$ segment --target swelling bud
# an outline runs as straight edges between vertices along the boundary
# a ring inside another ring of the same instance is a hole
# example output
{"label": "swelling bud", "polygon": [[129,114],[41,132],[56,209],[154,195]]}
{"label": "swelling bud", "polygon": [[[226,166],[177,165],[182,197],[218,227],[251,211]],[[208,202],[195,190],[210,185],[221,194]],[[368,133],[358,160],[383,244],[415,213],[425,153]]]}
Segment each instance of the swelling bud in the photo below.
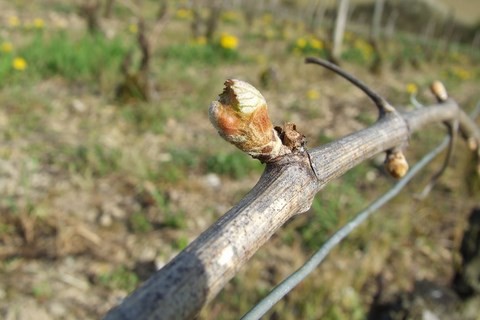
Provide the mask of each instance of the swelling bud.
{"label": "swelling bud", "polygon": [[258,159],[263,162],[268,162],[276,157],[292,152],[289,148],[283,145],[281,140],[277,132],[274,128],[269,117],[265,98],[256,88],[244,81],[233,79],[225,80],[225,87],[223,91],[216,100],[211,103],[209,110],[209,119],[220,135],[223,138],[251,156]]}
{"label": "swelling bud", "polygon": [[399,150],[393,150],[395,151],[388,152],[385,161],[385,168],[388,173],[393,177],[397,179],[403,178],[408,171],[409,167],[408,163],[403,153]]}

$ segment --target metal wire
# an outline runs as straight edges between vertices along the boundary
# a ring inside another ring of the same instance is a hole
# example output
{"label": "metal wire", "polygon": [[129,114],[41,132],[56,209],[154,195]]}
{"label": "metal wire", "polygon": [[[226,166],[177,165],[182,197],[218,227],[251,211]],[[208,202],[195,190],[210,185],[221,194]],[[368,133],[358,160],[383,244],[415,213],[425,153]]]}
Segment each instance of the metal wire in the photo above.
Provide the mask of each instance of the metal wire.
{"label": "metal wire", "polygon": [[357,214],[356,217],[341,228],[326,241],[322,246],[306,263],[277,286],[254,307],[240,319],[249,320],[258,319],[271,309],[275,304],[303,280],[321,263],[334,247],[338,244],[363,222],[377,210],[397,195],[414,176],[448,146],[448,137],[432,151],[425,156],[415,165],[411,169],[397,184],[386,193],[372,203],[365,209]]}

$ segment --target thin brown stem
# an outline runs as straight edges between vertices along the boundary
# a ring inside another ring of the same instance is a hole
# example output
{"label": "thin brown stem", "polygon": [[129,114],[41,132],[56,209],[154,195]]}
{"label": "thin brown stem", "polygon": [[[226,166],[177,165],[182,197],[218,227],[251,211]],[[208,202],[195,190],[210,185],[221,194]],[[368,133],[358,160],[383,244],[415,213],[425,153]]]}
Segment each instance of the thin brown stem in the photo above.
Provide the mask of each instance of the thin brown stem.
{"label": "thin brown stem", "polygon": [[361,90],[372,100],[379,110],[381,116],[387,112],[393,112],[394,108],[382,97],[371,89],[364,83],[349,73],[342,69],[336,65],[326,60],[314,57],[307,57],[305,60],[306,63],[310,63],[319,65],[328,69],[334,72],[339,75],[353,84]]}

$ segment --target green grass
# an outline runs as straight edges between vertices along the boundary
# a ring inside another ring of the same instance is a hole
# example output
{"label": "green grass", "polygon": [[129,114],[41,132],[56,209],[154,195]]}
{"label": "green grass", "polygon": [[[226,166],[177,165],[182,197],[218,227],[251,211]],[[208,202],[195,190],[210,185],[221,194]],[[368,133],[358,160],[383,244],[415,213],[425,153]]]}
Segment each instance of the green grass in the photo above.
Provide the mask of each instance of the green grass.
{"label": "green grass", "polygon": [[121,150],[109,148],[96,142],[82,144],[75,146],[64,146],[61,150],[61,154],[58,160],[62,159],[59,163],[70,172],[85,175],[92,175],[96,177],[101,177],[116,171],[120,168]]}
{"label": "green grass", "polygon": [[120,289],[129,292],[136,288],[139,282],[138,276],[133,272],[122,266],[120,266],[109,272],[101,274],[98,279],[100,284],[108,288],[113,289]]}
{"label": "green grass", "polygon": [[51,286],[50,282],[46,281],[41,281],[43,282],[36,283],[32,288],[32,293],[35,298],[40,301],[44,301],[51,297],[52,293],[53,293],[53,289]]}
{"label": "green grass", "polygon": [[[43,79],[55,76],[59,76],[76,83],[88,83],[92,81],[98,84],[101,79],[119,72],[119,67],[128,50],[125,40],[120,37],[109,39],[101,34],[94,35],[87,33],[73,37],[70,33],[60,31],[51,33],[43,32],[36,32],[27,43],[4,57],[0,63],[0,87],[15,81],[31,81],[37,79]],[[12,62],[14,57],[22,57],[27,62],[27,68],[21,72],[12,70]]]}
{"label": "green grass", "polygon": [[[338,181],[331,183],[326,189],[316,196],[313,202],[306,222],[296,228],[296,231],[301,234],[303,245],[310,251],[318,249],[332,234],[344,224],[359,210],[360,211],[365,200],[361,190],[360,184],[365,178],[365,173],[368,168],[368,164],[361,164],[348,172]],[[287,236],[286,240],[289,240]]]}
{"label": "green grass", "polygon": [[163,58],[172,61],[181,61],[183,65],[202,65],[215,66],[224,63],[232,63],[240,61],[241,57],[238,51],[230,49],[223,48],[216,44],[204,44],[189,43],[185,44],[178,44],[172,45],[163,50],[162,54]]}
{"label": "green grass", "polygon": [[205,163],[207,172],[217,173],[217,174],[230,176],[235,179],[240,179],[253,172],[260,173],[263,169],[263,165],[259,161],[255,160],[248,156],[238,151],[230,153],[219,153],[211,156],[206,159]]}
{"label": "green grass", "polygon": [[[140,133],[149,131],[158,134],[164,133],[164,128],[167,116],[165,111],[171,109],[171,106],[163,104],[158,104],[154,105],[147,103],[142,102],[135,104],[128,104],[124,106],[119,110],[123,118],[130,123],[137,132]],[[175,114],[174,112],[170,112],[170,116]]]}
{"label": "green grass", "polygon": [[130,228],[132,232],[142,234],[147,233],[153,230],[153,226],[152,225],[146,216],[141,212],[135,212],[130,216],[128,221]]}

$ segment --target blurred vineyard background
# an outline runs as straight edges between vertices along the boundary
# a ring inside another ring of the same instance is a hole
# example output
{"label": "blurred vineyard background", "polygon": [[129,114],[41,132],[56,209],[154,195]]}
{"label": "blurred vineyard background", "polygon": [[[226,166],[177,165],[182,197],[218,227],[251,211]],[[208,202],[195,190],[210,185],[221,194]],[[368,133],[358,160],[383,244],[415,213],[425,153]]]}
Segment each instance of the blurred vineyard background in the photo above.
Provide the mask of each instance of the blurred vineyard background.
{"label": "blurred vineyard background", "polygon": [[[253,83],[265,95],[274,124],[292,120],[307,137],[310,148],[361,129],[376,120],[376,110],[360,91],[327,71],[303,63],[304,56],[311,55],[335,60],[403,110],[412,109],[412,98],[429,105],[434,102],[427,89],[435,78],[444,81],[450,93],[467,112],[480,100],[480,3],[473,1],[386,1],[378,23],[379,31],[372,33],[374,1],[351,1],[339,56],[332,55],[337,4],[336,0],[192,1],[110,0],[100,1],[0,0],[0,317],[6,319],[96,319],[167,262],[250,190],[260,176],[263,166],[221,140],[208,121],[208,105],[222,91],[224,79],[237,78]],[[410,187],[338,248],[320,269],[269,312],[269,319],[365,319],[380,294],[385,301],[414,288],[416,282],[424,279],[448,286],[460,261],[458,250],[470,210],[479,203],[465,145],[459,141],[451,166],[428,198],[419,202],[412,198],[441,164],[441,159],[418,177]],[[299,266],[331,233],[395,182],[382,172],[382,157],[367,161],[327,187],[316,198],[309,212],[292,220],[261,249],[212,303],[203,310],[199,319],[235,319],[248,310],[277,283]],[[434,125],[413,136],[406,154],[412,164],[444,137],[445,129]],[[465,308],[478,315],[478,300]]]}

